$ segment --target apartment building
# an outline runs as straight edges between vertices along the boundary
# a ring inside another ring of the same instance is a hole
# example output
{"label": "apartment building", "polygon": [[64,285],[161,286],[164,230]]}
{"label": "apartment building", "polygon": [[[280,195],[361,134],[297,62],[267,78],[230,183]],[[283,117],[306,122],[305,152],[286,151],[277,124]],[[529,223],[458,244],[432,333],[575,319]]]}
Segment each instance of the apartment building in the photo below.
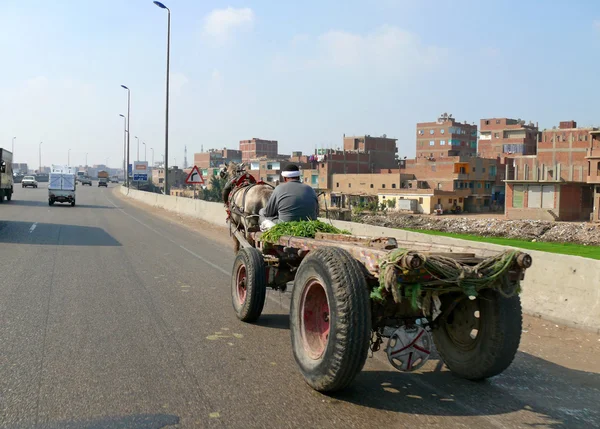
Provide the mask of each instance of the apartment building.
{"label": "apartment building", "polygon": [[421,158],[433,160],[437,160],[441,158],[465,155],[466,156],[474,156],[477,152],[477,125],[473,124],[468,124],[466,120],[462,123],[458,122],[451,114],[444,113],[434,122],[428,122],[418,123],[416,127],[416,139],[417,143],[416,154],[417,159]]}
{"label": "apartment building", "polygon": [[216,149],[209,150],[208,152],[194,153],[194,165],[200,169],[217,168],[223,164],[229,162],[242,163],[242,152],[239,150],[225,148],[220,150]]}
{"label": "apartment building", "polygon": [[536,154],[537,143],[539,136],[538,126],[532,122],[527,123],[521,119],[499,118],[480,119],[480,133],[478,143],[478,156],[485,158],[501,158],[514,155],[532,155]]}
{"label": "apartment building", "polygon": [[242,154],[242,161],[244,162],[263,157],[273,159],[278,157],[278,142],[275,140],[266,140],[258,138],[253,138],[249,140],[241,140],[239,143],[239,150]]}
{"label": "apartment building", "polygon": [[537,155],[529,156],[518,156],[506,162],[506,214],[508,218],[519,218],[576,221],[593,219],[598,220],[595,182],[596,184],[597,161],[600,160],[598,145],[598,127],[577,127],[576,121],[563,121],[557,127],[542,131],[537,148]]}

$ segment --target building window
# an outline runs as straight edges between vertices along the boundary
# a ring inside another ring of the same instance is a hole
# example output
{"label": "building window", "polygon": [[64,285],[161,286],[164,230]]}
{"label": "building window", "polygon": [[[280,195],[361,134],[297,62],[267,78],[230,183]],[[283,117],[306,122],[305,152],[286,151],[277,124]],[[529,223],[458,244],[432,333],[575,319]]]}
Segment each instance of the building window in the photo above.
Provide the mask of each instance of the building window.
{"label": "building window", "polygon": [[424,131],[422,130],[418,130],[418,134],[421,135],[425,134],[424,133]]}
{"label": "building window", "polygon": [[370,188],[374,188],[374,185],[372,184],[370,184]]}
{"label": "building window", "polygon": [[448,202],[451,203],[452,203],[452,198],[449,198]]}
{"label": "building window", "polygon": [[485,125],[489,125],[490,123],[490,121],[489,120],[485,120]]}
{"label": "building window", "polygon": [[482,168],[482,172],[485,173],[486,172],[486,168]]}
{"label": "building window", "polygon": [[499,138],[499,133],[495,132],[497,133],[494,133],[494,138]]}
{"label": "building window", "polygon": [[440,145],[446,145],[446,141],[444,140],[440,140]]}
{"label": "building window", "polygon": [[434,146],[435,145],[435,141],[433,140],[432,139],[429,143],[430,146]]}
{"label": "building window", "polygon": [[392,188],[396,188],[396,184],[394,182],[392,185]]}
{"label": "building window", "polygon": [[386,187],[386,185],[384,184],[382,184],[382,189],[385,189]]}
{"label": "building window", "polygon": [[433,135],[435,132],[432,128],[430,131],[430,135]]}
{"label": "building window", "polygon": [[497,119],[496,122],[496,124],[500,124],[501,121]]}
{"label": "building window", "polygon": [[348,183],[348,188],[351,188],[351,183]]}
{"label": "building window", "polygon": [[486,183],[485,185],[485,189],[491,189],[491,183]]}
{"label": "building window", "polygon": [[580,133],[578,136],[578,141],[581,141],[579,142],[583,141],[583,140],[582,136],[583,137]]}
{"label": "building window", "polygon": [[473,167],[472,172],[476,172],[476,167]]}
{"label": "building window", "polygon": [[445,134],[445,129],[442,129],[440,130],[441,134]]}
{"label": "building window", "polygon": [[474,183],[473,182],[469,182],[469,188],[472,189],[474,188]]}
{"label": "building window", "polygon": [[340,188],[339,187],[339,183],[336,183],[336,187]]}
{"label": "building window", "polygon": [[419,197],[419,204],[423,204],[423,197]]}
{"label": "building window", "polygon": [[325,166],[325,165],[323,162],[321,165],[321,168],[324,168]]}
{"label": "building window", "polygon": [[586,135],[584,135],[584,141],[587,141],[588,140],[588,136]]}
{"label": "building window", "polygon": [[478,183],[478,187],[477,185],[478,189],[481,189],[482,185],[481,187],[481,183]]}
{"label": "building window", "polygon": [[462,203],[463,202],[463,198],[461,196],[459,199],[459,203]]}

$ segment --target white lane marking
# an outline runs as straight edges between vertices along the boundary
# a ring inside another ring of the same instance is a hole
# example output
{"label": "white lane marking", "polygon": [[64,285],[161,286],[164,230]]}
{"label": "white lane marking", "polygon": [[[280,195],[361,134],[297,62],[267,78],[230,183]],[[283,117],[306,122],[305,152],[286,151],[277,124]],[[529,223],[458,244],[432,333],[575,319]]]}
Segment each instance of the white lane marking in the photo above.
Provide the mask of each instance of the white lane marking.
{"label": "white lane marking", "polygon": [[32,232],[36,229],[37,225],[37,222],[35,223],[30,227],[29,232],[30,233],[34,233]]}
{"label": "white lane marking", "polygon": [[[171,242],[195,257],[228,276],[232,277],[230,272],[200,256],[176,242],[167,236],[154,229],[116,205],[113,201],[106,197],[109,202],[117,209],[121,212],[152,231]],[[424,387],[429,389],[433,392],[439,392],[447,397],[451,397],[450,393],[443,390],[439,387],[422,380],[416,377],[411,380]],[[480,411],[458,399],[455,399],[455,404],[474,415],[478,415]],[[496,428],[500,429],[504,429],[506,426],[493,416],[480,416]],[[279,304],[289,311],[290,307],[272,295],[271,291],[267,291],[267,298],[274,302]],[[386,356],[382,354],[374,354],[374,358],[381,363],[387,366],[389,362]]]}

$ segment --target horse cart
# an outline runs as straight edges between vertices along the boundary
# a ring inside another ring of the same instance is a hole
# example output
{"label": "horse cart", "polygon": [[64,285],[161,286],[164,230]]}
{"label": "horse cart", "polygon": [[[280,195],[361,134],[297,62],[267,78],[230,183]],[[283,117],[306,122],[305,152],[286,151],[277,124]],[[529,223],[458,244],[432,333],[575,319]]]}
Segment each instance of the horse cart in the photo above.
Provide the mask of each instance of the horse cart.
{"label": "horse cart", "polygon": [[528,254],[517,251],[507,251],[483,258],[472,253],[458,253],[442,246],[399,241],[389,237],[365,237],[341,234],[317,233],[314,239],[282,235],[277,242],[266,242],[261,231],[242,231],[233,227],[233,233],[241,245],[233,265],[231,289],[233,306],[238,318],[245,322],[254,322],[261,316],[268,288],[284,292],[292,280],[290,319],[291,339],[294,357],[305,380],[314,389],[324,392],[336,391],[347,387],[362,369],[369,353],[383,348],[392,366],[401,371],[413,371],[422,367],[430,356],[434,345],[440,357],[450,370],[462,378],[478,380],[498,375],[511,364],[520,342],[522,317],[519,293],[525,270],[531,266],[532,259]]}

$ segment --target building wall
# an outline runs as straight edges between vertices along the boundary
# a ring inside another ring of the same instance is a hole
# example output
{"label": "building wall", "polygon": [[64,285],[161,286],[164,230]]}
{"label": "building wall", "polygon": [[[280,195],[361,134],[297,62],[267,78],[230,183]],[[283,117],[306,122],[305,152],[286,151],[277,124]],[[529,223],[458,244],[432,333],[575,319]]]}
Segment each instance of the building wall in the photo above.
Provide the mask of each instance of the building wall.
{"label": "building wall", "polygon": [[590,221],[590,215],[593,211],[593,188],[590,186],[584,186],[577,184],[565,184],[561,186],[560,199],[560,210],[559,212],[560,220],[569,221]]}
{"label": "building wall", "polygon": [[566,181],[585,182],[587,179],[587,174],[588,164],[586,158],[591,141],[590,131],[594,129],[588,128],[574,128],[572,129],[552,129],[542,131],[541,137],[538,145],[537,160],[539,165],[543,164],[549,167],[550,171],[557,164],[561,164],[560,179]]}
{"label": "building wall", "polygon": [[375,170],[397,167],[396,155],[397,153],[396,139],[384,137],[375,137],[367,135],[363,136],[345,136],[343,141],[344,151],[350,151],[366,153],[370,153],[370,158],[371,168]]}
{"label": "building wall", "polygon": [[239,149],[242,153],[242,161],[246,162],[250,160],[262,157],[273,158],[277,158],[278,152],[278,141],[265,140],[257,138],[252,138],[254,139],[240,141],[239,145]]}

